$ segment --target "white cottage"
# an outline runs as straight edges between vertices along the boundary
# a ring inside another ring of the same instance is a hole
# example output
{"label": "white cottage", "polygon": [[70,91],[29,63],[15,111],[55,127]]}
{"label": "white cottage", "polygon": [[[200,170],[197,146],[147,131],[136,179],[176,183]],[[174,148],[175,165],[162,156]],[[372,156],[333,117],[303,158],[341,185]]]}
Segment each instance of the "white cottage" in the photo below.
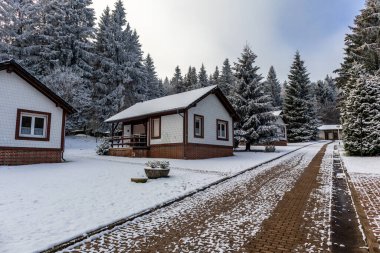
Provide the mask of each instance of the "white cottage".
{"label": "white cottage", "polygon": [[53,162],[62,162],[64,147],[65,121],[68,114],[75,112],[73,108],[34,77],[14,61],[10,61],[0,62],[0,127],[1,131],[0,136],[0,165],[14,165]]}
{"label": "white cottage", "polygon": [[[106,120],[106,122],[112,123],[112,147],[109,155],[120,156],[152,157],[159,158],[198,159],[233,155],[233,123],[239,119],[238,115],[229,102],[217,86],[211,86],[203,88],[155,99],[136,104]],[[118,127],[122,127],[122,136],[115,136],[115,131]]]}

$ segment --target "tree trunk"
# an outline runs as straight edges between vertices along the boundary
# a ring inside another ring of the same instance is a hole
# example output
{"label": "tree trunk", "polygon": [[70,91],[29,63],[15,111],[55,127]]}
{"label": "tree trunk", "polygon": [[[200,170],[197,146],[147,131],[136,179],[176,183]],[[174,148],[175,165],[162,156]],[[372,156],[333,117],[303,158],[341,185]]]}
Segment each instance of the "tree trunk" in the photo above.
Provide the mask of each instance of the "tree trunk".
{"label": "tree trunk", "polygon": [[251,151],[251,145],[248,141],[246,144],[246,147],[245,151]]}

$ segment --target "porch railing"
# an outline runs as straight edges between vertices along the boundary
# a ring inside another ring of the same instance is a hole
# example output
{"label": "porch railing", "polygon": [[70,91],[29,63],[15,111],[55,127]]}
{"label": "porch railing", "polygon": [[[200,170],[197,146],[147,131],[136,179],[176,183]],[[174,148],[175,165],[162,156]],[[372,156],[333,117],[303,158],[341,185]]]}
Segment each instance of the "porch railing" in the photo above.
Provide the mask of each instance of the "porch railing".
{"label": "porch railing", "polygon": [[132,136],[115,136],[111,137],[110,142],[111,147],[113,148],[117,148],[132,147],[132,148],[139,147],[147,147],[147,136],[145,135],[134,135]]}

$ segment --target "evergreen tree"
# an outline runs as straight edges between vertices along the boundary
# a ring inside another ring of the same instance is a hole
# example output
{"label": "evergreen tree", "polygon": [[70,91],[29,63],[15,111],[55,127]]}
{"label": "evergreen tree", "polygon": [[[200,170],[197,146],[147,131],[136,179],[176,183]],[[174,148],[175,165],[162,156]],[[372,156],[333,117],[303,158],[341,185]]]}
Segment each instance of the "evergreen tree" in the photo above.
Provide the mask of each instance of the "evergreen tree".
{"label": "evergreen tree", "polygon": [[274,124],[275,118],[271,111],[273,111],[272,102],[269,96],[264,93],[264,88],[261,75],[257,73],[260,67],[254,66],[255,60],[257,56],[253,53],[249,46],[245,46],[241,56],[235,64],[235,76],[237,80],[237,85],[236,89],[231,97],[232,102],[234,106],[241,118],[241,121],[236,126],[235,135],[239,138],[243,138],[247,141],[246,150],[250,150],[251,144],[266,144],[278,140],[277,135],[277,130]]}
{"label": "evergreen tree", "polygon": [[343,128],[343,135],[345,150],[351,155],[360,155],[371,156],[380,154],[380,89],[379,87],[380,79],[379,75],[373,75],[365,73],[364,66],[357,64],[353,64],[353,77],[349,80],[352,84],[353,88],[347,98],[347,107],[343,116],[344,117]]}
{"label": "evergreen tree", "polygon": [[299,52],[297,51],[292,65],[290,71],[289,77],[289,82],[286,87],[286,91],[284,105],[284,114],[287,125],[288,134],[287,134],[289,142],[303,142],[313,140],[316,138],[317,131],[315,110],[313,106],[313,95],[311,90],[311,86],[308,73],[303,61],[301,59]]}
{"label": "evergreen tree", "polygon": [[171,80],[170,84],[172,88],[174,94],[183,92],[184,91],[183,82],[183,78],[179,67],[178,65],[175,69],[175,72],[173,78]]}
{"label": "evergreen tree", "polygon": [[200,88],[209,86],[209,82],[206,70],[203,64],[202,65],[199,72],[198,77],[198,83],[197,88]]}
{"label": "evergreen tree", "polygon": [[223,63],[222,71],[219,78],[218,82],[218,86],[224,94],[224,95],[228,96],[231,94],[235,87],[235,78],[232,71],[231,66],[228,59],[225,59],[225,60]]}
{"label": "evergreen tree", "polygon": [[145,60],[145,66],[147,74],[147,84],[148,90],[146,96],[148,100],[153,99],[159,97],[164,93],[162,85],[162,81],[160,86],[159,82],[152,57],[148,54]]}
{"label": "evergreen tree", "polygon": [[33,14],[37,11],[37,6],[35,2],[31,0],[5,0],[0,2],[0,61],[4,60],[13,59],[17,60],[21,64],[25,66],[25,62],[22,61],[26,59],[31,55],[33,50],[34,30],[34,25],[38,20],[36,15]]}
{"label": "evergreen tree", "polygon": [[[369,123],[367,110],[371,108],[366,104],[361,106],[358,101],[364,102],[371,99],[370,95],[365,92],[374,92],[372,87],[371,87],[379,74],[380,64],[380,2],[377,0],[366,0],[365,7],[358,16],[354,19],[354,26],[350,28],[352,33],[346,35],[345,42],[345,57],[340,69],[336,71],[339,75],[337,79],[337,85],[340,89],[340,104],[341,120],[343,127],[344,138],[346,151],[351,154],[355,154],[372,155],[378,153],[377,148],[373,146],[367,137],[371,130],[371,126],[374,124],[380,125],[380,120],[374,116],[373,119],[378,121],[374,123]],[[360,140],[360,153],[358,146],[358,140]],[[358,133],[358,129],[352,129],[359,126],[360,134]],[[354,117],[358,117],[356,124]],[[363,80],[368,77],[367,81]]]}
{"label": "evergreen tree", "polygon": [[167,76],[166,76],[163,82],[163,87],[165,91],[165,95],[172,94],[173,94],[171,87],[170,82]]}
{"label": "evergreen tree", "polygon": [[212,75],[211,74],[209,79],[210,85],[218,85],[219,87],[219,80],[220,74],[218,66],[217,65],[214,72]]}
{"label": "evergreen tree", "polygon": [[265,92],[270,95],[272,99],[272,103],[273,107],[278,109],[282,107],[281,91],[281,87],[280,83],[277,78],[277,76],[275,70],[273,66],[271,66],[269,71],[268,74],[267,79],[265,83]]}
{"label": "evergreen tree", "polygon": [[193,67],[189,66],[187,74],[184,76],[183,85],[183,89],[184,91],[188,91],[194,89],[196,85],[196,83],[192,83],[192,68]]}
{"label": "evergreen tree", "polygon": [[189,89],[190,90],[197,89],[199,87],[198,84],[198,79],[197,72],[195,67],[191,67],[191,69],[189,73],[189,78],[191,85]]}

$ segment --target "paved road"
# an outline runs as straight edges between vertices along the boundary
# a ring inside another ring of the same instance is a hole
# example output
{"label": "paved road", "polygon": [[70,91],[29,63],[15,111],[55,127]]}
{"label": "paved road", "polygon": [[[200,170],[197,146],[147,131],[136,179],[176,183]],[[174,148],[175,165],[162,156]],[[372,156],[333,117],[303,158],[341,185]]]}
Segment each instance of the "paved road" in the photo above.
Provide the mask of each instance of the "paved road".
{"label": "paved road", "polygon": [[[310,228],[317,219],[326,219],[326,213],[319,216],[313,216],[314,220],[306,218],[311,214],[310,209],[316,209],[310,203],[316,192],[318,197],[318,188],[322,183],[319,169],[323,158],[325,147],[321,144],[316,144],[300,150],[279,160],[263,166],[217,185],[205,191],[122,225],[110,231],[97,236],[64,252],[285,252],[296,251],[303,252],[305,247],[311,249],[327,241],[325,236],[327,229],[322,229],[314,238],[309,236]],[[324,201],[317,203],[321,205],[326,205]],[[319,207],[322,211],[327,209]]]}

